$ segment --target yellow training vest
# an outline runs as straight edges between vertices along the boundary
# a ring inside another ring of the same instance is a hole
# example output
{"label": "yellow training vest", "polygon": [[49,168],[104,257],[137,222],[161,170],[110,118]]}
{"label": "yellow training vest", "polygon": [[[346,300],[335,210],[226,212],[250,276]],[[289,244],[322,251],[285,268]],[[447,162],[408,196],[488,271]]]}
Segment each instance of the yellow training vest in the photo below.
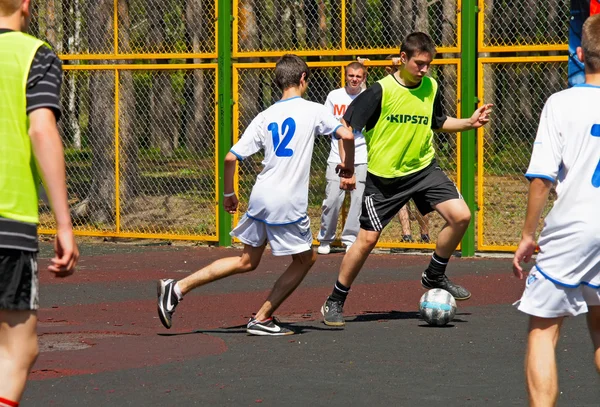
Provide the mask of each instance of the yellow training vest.
{"label": "yellow training vest", "polygon": [[423,77],[420,85],[414,89],[401,86],[391,74],[379,81],[382,88],[381,112],[377,123],[371,130],[364,134],[368,148],[368,171],[377,176],[385,178],[394,178],[409,175],[426,167],[434,160],[433,133],[431,125],[434,101],[438,86],[436,81],[429,77]]}
{"label": "yellow training vest", "polygon": [[28,77],[32,62],[38,49],[44,42],[21,32],[16,31],[0,34],[0,217],[28,223],[38,223],[38,196],[37,187],[40,181],[28,131],[29,122],[26,110],[26,91]]}

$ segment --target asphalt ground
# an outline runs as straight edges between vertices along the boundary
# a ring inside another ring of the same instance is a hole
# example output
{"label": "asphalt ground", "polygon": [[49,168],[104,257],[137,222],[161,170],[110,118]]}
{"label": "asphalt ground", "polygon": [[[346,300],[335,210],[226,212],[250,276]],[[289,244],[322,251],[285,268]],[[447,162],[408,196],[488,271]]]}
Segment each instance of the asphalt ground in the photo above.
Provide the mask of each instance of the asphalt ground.
{"label": "asphalt ground", "polygon": [[[418,315],[418,301],[424,291],[420,286],[420,275],[429,262],[429,256],[398,254],[372,254],[354,285],[344,308],[348,320],[344,330],[324,326],[319,310],[334,284],[343,253],[320,256],[304,282],[275,315],[298,334],[284,337],[256,337],[245,334],[246,321],[261,305],[275,280],[292,259],[274,257],[267,251],[257,271],[219,281],[190,293],[177,308],[171,331],[163,328],[156,313],[156,280],[165,277],[178,279],[216,259],[240,254],[240,249],[176,246],[151,246],[100,243],[81,246],[82,255],[77,273],[66,279],[56,279],[43,269],[51,252],[48,244],[44,244],[40,254],[41,308],[39,312],[40,353],[22,401],[22,406],[177,406],[199,405],[238,406],[264,405],[277,406],[526,406],[523,367],[527,318],[510,305],[519,298],[525,283],[512,277],[509,258],[452,258],[447,275],[473,292],[472,299],[459,303],[455,321],[443,328],[429,327]],[[558,347],[560,390],[559,406],[600,406],[600,384],[592,360],[592,349],[584,318],[571,318],[565,322]]]}

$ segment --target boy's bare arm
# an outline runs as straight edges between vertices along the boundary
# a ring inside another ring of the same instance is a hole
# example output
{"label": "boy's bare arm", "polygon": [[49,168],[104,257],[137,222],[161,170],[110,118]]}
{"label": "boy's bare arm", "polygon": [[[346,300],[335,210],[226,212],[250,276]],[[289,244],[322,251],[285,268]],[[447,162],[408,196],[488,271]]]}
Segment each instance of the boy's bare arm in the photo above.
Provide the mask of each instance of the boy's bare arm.
{"label": "boy's bare arm", "polygon": [[226,211],[232,214],[236,212],[239,202],[234,190],[234,178],[237,161],[237,157],[229,151],[225,158],[224,173],[224,194],[223,201],[224,207]]}
{"label": "boy's bare arm", "polygon": [[55,272],[59,276],[65,276],[70,274],[74,271],[79,255],[78,249],[74,238],[67,198],[66,177],[63,146],[59,135],[54,113],[51,109],[42,108],[32,111],[29,115],[30,122],[29,133],[33,150],[55,218],[57,225],[57,234],[55,244],[55,255],[48,270]]}

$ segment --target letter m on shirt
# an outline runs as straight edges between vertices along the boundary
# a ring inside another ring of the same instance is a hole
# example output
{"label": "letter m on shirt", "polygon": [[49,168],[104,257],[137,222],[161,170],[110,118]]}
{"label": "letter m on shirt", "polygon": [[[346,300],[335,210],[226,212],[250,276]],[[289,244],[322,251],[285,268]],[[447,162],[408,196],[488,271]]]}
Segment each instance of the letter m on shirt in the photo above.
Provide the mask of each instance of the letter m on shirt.
{"label": "letter m on shirt", "polygon": [[333,115],[337,117],[338,116],[343,116],[345,113],[346,109],[346,105],[342,105],[334,104],[333,109]]}

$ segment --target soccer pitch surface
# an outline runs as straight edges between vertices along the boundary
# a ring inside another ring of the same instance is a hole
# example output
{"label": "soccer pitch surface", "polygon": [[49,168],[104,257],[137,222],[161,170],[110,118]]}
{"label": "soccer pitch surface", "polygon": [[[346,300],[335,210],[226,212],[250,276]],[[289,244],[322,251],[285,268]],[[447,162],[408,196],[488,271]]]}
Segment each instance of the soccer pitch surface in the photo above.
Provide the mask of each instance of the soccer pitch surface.
{"label": "soccer pitch surface", "polygon": [[[512,277],[510,258],[451,259],[447,275],[472,290],[472,299],[459,303],[455,320],[445,328],[428,327],[418,316],[418,301],[424,291],[420,286],[420,275],[429,262],[429,256],[394,254],[371,254],[353,287],[345,306],[346,329],[325,327],[319,310],[334,284],[343,253],[321,256],[301,285],[275,315],[298,334],[284,337],[258,337],[246,335],[245,325],[252,312],[256,312],[282,270],[291,262],[290,257],[276,258],[268,250],[256,271],[215,282],[189,294],[175,311],[172,330],[163,329],[156,312],[156,280],[163,277],[179,279],[214,260],[242,253],[239,249],[173,246],[137,246],[118,244],[82,245],[79,271],[68,279],[55,279],[45,270],[50,246],[45,243],[40,254],[41,305],[39,315],[40,352],[22,401],[22,406],[179,406],[198,405],[345,406],[349,405],[432,406],[526,406],[523,367],[527,318],[510,305],[520,296],[525,283]],[[600,388],[592,359],[592,348],[583,316],[565,321],[558,348],[560,391],[559,406],[599,406]]]}

